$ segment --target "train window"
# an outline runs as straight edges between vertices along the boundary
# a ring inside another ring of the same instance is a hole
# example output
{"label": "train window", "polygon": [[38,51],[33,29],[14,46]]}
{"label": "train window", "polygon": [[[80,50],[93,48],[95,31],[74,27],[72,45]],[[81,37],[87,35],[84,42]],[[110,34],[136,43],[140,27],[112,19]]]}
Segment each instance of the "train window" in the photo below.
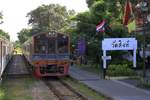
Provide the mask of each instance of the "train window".
{"label": "train window", "polygon": [[3,50],[2,49],[3,53],[3,56],[7,55],[6,54],[6,46],[2,46]]}
{"label": "train window", "polygon": [[56,38],[52,37],[50,37],[48,41],[48,52],[49,54],[56,53],[55,46],[56,48],[56,43],[55,45],[56,41]]}
{"label": "train window", "polygon": [[57,38],[58,46],[58,53],[68,53],[68,41],[69,41],[68,37],[62,34],[59,34]]}
{"label": "train window", "polygon": [[34,49],[35,53],[46,54],[48,53],[48,49],[47,51],[48,45],[48,36],[47,38],[46,34],[41,34],[43,35],[36,36],[34,39],[34,45],[35,49],[34,47],[35,51]]}

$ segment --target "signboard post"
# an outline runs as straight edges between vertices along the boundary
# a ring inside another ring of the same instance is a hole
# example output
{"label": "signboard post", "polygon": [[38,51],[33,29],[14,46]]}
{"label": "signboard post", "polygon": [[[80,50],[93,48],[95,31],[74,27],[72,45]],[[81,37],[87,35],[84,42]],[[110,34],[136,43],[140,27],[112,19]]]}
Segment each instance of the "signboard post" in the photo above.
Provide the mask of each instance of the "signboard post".
{"label": "signboard post", "polygon": [[110,60],[111,58],[111,56],[107,56],[106,53],[106,51],[119,50],[133,50],[133,66],[135,69],[136,65],[136,54],[137,44],[137,40],[134,38],[106,38],[102,41],[102,45],[103,55],[102,57],[103,61],[104,77],[105,79],[105,71],[107,67],[107,60]]}

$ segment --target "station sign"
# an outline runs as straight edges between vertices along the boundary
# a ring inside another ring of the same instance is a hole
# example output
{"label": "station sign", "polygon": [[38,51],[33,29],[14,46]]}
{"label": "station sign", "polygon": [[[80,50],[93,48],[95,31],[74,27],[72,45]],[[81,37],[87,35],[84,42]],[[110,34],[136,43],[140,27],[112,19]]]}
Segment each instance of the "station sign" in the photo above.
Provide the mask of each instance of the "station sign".
{"label": "station sign", "polygon": [[136,38],[105,38],[102,42],[102,50],[132,50],[137,49],[137,40],[134,39]]}
{"label": "station sign", "polygon": [[106,69],[107,61],[107,60],[111,60],[111,56],[107,56],[106,51],[117,50],[133,50],[133,67],[136,67],[136,56],[137,44],[137,40],[134,38],[104,38],[106,39],[102,40],[102,44],[103,56],[102,55],[103,63],[103,68]]}

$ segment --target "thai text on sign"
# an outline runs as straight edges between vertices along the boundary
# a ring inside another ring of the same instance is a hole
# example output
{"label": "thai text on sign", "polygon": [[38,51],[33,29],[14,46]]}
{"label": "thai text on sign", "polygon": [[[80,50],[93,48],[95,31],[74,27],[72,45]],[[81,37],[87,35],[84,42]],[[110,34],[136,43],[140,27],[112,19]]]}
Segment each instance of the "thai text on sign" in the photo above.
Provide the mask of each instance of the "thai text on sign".
{"label": "thai text on sign", "polygon": [[102,49],[105,50],[130,50],[137,49],[137,40],[134,39],[136,38],[105,38],[102,42]]}

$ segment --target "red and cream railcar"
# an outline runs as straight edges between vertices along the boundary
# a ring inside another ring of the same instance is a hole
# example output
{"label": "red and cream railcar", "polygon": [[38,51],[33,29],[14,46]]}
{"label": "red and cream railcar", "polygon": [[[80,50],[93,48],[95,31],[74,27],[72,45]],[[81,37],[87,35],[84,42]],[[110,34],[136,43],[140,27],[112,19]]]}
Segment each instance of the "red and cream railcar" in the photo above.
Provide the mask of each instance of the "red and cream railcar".
{"label": "red and cream railcar", "polygon": [[60,33],[52,32],[47,32],[43,33],[39,33],[32,36],[31,39],[24,43],[23,48],[24,51],[23,52],[25,56],[30,63],[32,66],[33,64],[33,69],[36,76],[40,77],[47,76],[64,76],[68,74],[68,70],[70,63],[69,64],[70,56],[70,39],[68,35]]}
{"label": "red and cream railcar", "polygon": [[6,66],[10,60],[12,55],[13,48],[13,44],[7,39],[4,37],[0,37],[0,80],[1,78],[1,77],[6,67]]}

